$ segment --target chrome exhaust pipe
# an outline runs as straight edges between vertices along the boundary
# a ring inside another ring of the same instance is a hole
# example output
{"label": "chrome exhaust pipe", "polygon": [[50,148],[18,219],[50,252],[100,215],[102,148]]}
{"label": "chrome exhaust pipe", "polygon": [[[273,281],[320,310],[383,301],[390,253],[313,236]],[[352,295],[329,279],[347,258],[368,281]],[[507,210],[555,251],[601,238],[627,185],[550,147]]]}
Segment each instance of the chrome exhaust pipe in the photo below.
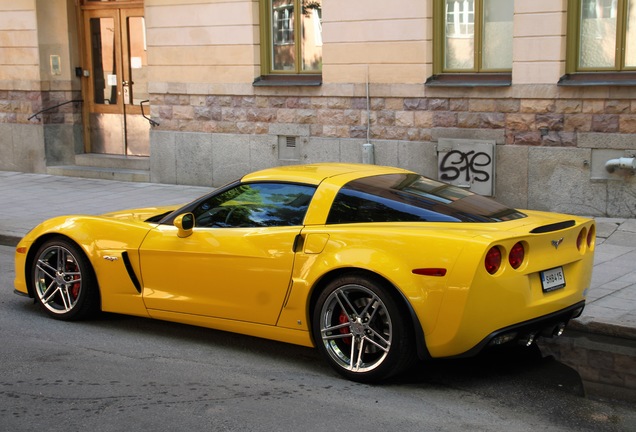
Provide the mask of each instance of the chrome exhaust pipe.
{"label": "chrome exhaust pipe", "polygon": [[531,333],[521,338],[519,342],[523,345],[527,347],[529,347],[535,342],[537,333],[535,332],[536,333]]}
{"label": "chrome exhaust pipe", "polygon": [[554,328],[553,335],[554,337],[558,337],[562,335],[564,332],[566,327],[566,323],[560,323]]}

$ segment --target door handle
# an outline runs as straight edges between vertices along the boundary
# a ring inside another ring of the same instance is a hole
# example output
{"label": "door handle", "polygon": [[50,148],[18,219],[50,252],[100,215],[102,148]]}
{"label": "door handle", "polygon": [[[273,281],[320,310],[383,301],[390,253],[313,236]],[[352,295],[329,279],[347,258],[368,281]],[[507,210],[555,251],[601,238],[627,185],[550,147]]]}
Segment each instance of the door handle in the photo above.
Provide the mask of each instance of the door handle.
{"label": "door handle", "polygon": [[122,85],[125,86],[134,85],[134,82],[132,81],[122,81]]}

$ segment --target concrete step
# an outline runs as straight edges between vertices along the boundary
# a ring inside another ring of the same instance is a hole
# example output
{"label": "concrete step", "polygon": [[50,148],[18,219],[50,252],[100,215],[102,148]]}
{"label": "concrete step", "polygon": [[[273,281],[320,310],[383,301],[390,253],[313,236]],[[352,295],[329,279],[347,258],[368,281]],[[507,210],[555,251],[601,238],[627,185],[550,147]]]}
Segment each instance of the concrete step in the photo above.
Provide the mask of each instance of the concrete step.
{"label": "concrete step", "polygon": [[138,170],[150,170],[150,162],[149,157],[117,155],[87,153],[85,154],[79,154],[75,155],[75,164],[78,166],[111,168],[115,169]]}
{"label": "concrete step", "polygon": [[150,171],[143,169],[134,169],[118,168],[94,166],[88,166],[68,165],[66,166],[51,166],[47,167],[47,173],[53,175],[98,179],[115,180],[133,182],[150,182]]}

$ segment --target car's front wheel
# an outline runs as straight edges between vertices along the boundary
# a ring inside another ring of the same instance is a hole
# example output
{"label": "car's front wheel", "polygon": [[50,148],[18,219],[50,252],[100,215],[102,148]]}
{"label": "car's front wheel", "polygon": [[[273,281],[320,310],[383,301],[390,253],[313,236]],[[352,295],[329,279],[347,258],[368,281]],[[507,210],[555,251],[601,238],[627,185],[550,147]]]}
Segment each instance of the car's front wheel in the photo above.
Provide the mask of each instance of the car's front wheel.
{"label": "car's front wheel", "polygon": [[335,279],[320,293],[313,311],[313,332],[317,347],[333,368],[343,376],[354,381],[370,383],[380,381],[400,372],[410,365],[415,359],[412,328],[389,291],[387,284],[378,279],[353,274]]}
{"label": "car's front wheel", "polygon": [[32,266],[32,280],[35,296],[38,302],[48,314],[57,319],[66,320],[75,320],[87,318],[99,309],[99,295],[95,275],[90,263],[82,250],[73,243],[63,238],[56,238],[43,243],[36,253]]}

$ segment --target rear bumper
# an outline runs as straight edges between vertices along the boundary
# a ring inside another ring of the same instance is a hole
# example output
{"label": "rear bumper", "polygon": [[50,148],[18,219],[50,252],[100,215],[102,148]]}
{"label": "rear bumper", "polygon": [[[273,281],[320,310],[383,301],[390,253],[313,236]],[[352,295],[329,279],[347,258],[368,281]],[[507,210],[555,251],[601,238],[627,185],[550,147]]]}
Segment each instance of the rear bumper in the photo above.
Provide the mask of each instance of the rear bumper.
{"label": "rear bumper", "polygon": [[460,355],[452,356],[454,358],[470,357],[491,346],[499,346],[504,344],[519,343],[530,343],[538,337],[550,337],[557,336],[556,332],[565,328],[570,320],[581,315],[585,306],[585,300],[571,306],[556,312],[514,325],[503,328],[493,332],[468,351]]}

